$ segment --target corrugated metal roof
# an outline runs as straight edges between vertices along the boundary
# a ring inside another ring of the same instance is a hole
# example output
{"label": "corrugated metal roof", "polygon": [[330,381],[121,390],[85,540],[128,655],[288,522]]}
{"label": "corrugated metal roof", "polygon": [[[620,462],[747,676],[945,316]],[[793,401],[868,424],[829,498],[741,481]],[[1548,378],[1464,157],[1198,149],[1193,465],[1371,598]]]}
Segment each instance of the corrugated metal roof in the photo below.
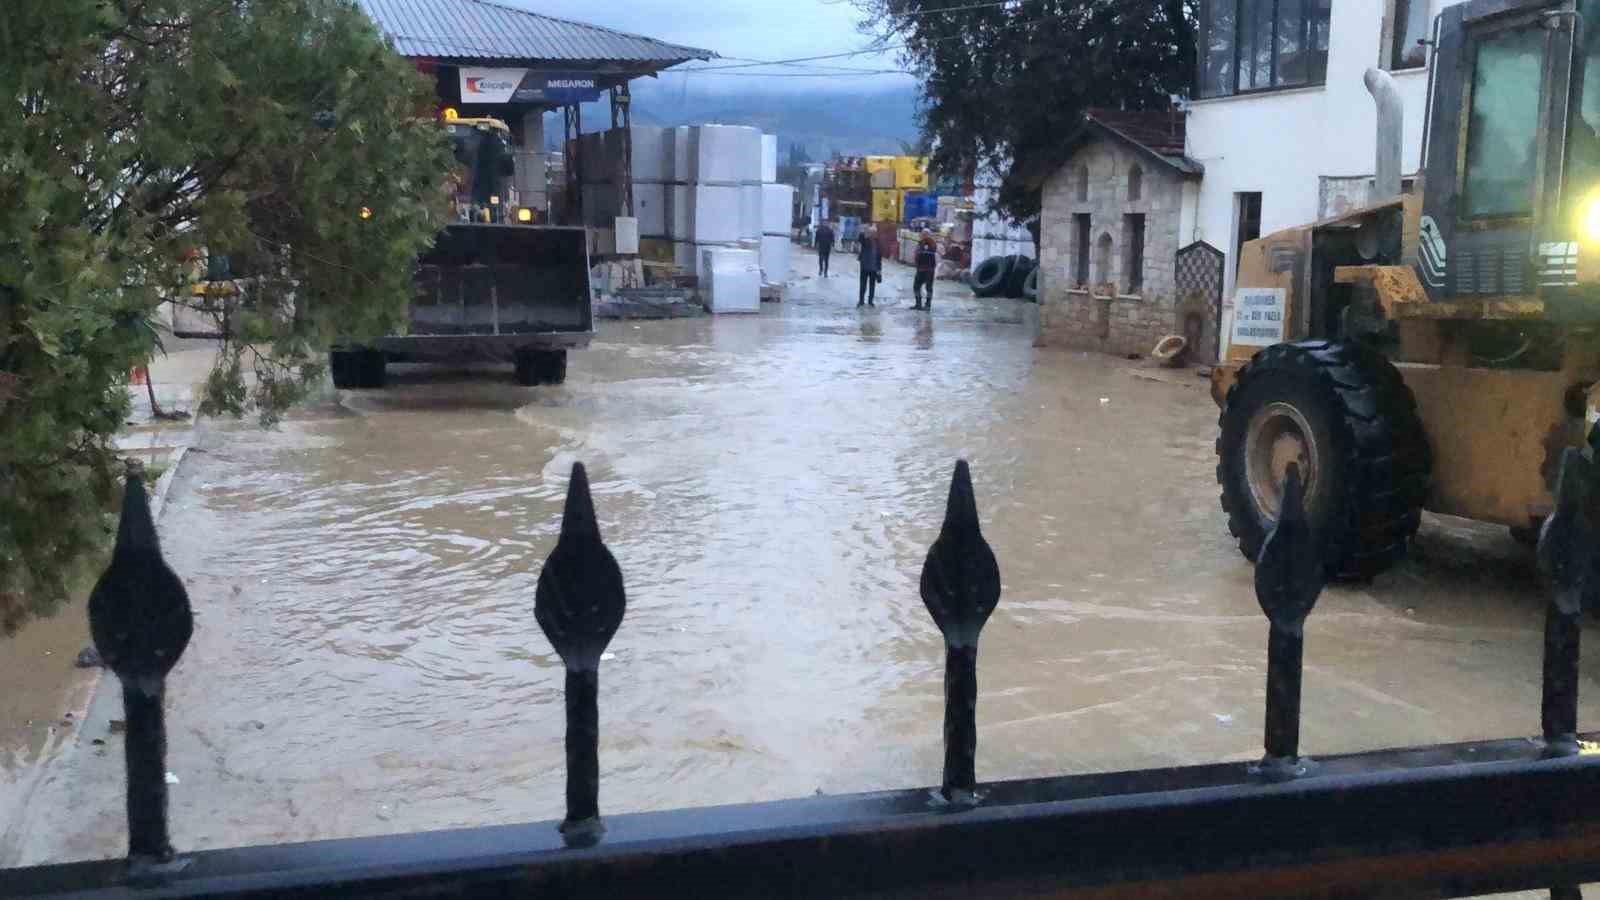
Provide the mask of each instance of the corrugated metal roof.
{"label": "corrugated metal roof", "polygon": [[678,45],[593,25],[557,18],[484,0],[357,0],[366,13],[391,40],[403,56],[482,60],[618,62],[654,64],[663,67],[695,59],[705,60],[717,57],[712,51]]}

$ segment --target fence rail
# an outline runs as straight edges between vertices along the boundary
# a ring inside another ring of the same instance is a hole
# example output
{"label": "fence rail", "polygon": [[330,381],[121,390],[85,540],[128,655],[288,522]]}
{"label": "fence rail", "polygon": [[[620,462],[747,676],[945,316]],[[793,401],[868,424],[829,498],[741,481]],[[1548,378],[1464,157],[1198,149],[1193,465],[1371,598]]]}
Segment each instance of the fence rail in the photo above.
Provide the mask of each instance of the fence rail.
{"label": "fence rail", "polygon": [[921,595],[946,644],[945,764],[941,787],[604,817],[599,809],[598,672],[603,650],[624,619],[623,573],[602,541],[584,468],[574,466],[560,536],[538,580],[535,617],[566,664],[567,814],[563,821],[177,854],[168,842],[162,704],[165,680],[188,640],[192,622],[183,586],[162,560],[140,477],[131,473],[114,558],[90,599],[91,628],[98,649],[122,682],[127,716],[129,858],[0,871],[0,896],[452,896],[489,894],[576,897],[1109,897],[1451,896],[1547,887],[1555,898],[1576,896],[1575,884],[1600,879],[1600,759],[1577,729],[1579,619],[1594,582],[1600,480],[1589,452],[1568,450],[1559,476],[1557,510],[1546,527],[1539,554],[1554,587],[1547,615],[1540,736],[1310,758],[1299,755],[1299,719],[1305,623],[1323,586],[1320,542],[1303,512],[1299,473],[1288,467],[1281,518],[1257,561],[1256,593],[1269,622],[1264,754],[1259,761],[989,783],[976,782],[977,651],[981,629],[1000,601],[1000,568],[981,533],[969,467],[957,464],[944,522],[922,572]]}

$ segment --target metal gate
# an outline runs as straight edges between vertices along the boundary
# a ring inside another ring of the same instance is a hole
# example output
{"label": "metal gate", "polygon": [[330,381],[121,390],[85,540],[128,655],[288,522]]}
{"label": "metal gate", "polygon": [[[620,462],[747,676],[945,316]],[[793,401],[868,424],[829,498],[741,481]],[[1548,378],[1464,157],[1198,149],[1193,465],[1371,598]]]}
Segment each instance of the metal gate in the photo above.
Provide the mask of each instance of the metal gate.
{"label": "metal gate", "polygon": [[598,668],[626,610],[623,574],[601,537],[584,467],[574,466],[558,539],[537,580],[534,616],[566,665],[566,819],[555,822],[180,853],[169,842],[165,772],[164,685],[193,628],[184,585],[162,560],[140,473],[130,473],[114,558],[90,599],[90,624],[97,648],[121,682],[126,712],[128,858],[0,871],[0,896],[517,896],[575,898],[970,897],[1440,897],[1543,887],[1563,899],[1600,874],[1600,757],[1576,727],[1580,614],[1594,576],[1600,520],[1600,480],[1591,454],[1567,449],[1539,555],[1552,584],[1543,660],[1527,660],[1530,681],[1542,674],[1539,736],[1312,758],[1298,745],[1305,624],[1323,587],[1322,546],[1304,518],[1299,474],[1289,466],[1280,520],[1263,547],[1255,572],[1255,593],[1268,622],[1263,756],[1256,761],[984,783],[975,780],[978,636],[1000,599],[1000,566],[982,534],[969,468],[957,463],[942,527],[921,572],[920,594],[945,643],[944,771],[940,787],[605,817],[599,809]]}
{"label": "metal gate", "polygon": [[[1176,251],[1174,276],[1178,309],[1177,327],[1197,355],[1203,346],[1213,361],[1221,359],[1222,295],[1224,283],[1224,253],[1202,240]],[[1191,321],[1199,321],[1198,334],[1191,334]]]}

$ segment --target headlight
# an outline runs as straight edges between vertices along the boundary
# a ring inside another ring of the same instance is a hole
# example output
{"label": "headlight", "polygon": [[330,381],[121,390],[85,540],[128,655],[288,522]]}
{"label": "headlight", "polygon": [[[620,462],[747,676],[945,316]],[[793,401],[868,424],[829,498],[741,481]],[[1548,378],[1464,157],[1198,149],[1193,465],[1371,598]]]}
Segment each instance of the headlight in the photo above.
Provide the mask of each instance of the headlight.
{"label": "headlight", "polygon": [[372,215],[370,208],[364,206],[360,208],[359,214],[362,219],[370,219]]}
{"label": "headlight", "polygon": [[517,220],[522,223],[531,223],[533,218],[531,209],[527,208],[519,208],[517,211]]}
{"label": "headlight", "polygon": [[1600,244],[1600,191],[1594,191],[1583,200],[1579,208],[1578,232],[1583,242],[1591,244]]}

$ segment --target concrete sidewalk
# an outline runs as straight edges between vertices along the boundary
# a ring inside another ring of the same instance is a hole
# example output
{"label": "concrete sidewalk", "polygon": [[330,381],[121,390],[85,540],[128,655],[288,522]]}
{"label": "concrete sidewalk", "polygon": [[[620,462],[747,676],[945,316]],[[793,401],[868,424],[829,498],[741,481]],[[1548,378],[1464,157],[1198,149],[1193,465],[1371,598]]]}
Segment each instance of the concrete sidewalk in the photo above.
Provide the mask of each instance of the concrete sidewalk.
{"label": "concrete sidewalk", "polygon": [[[121,716],[117,690],[102,690],[104,669],[75,667],[74,660],[89,641],[83,598],[76,598],[52,618],[31,623],[6,643],[16,655],[5,661],[23,669],[7,679],[17,693],[0,710],[10,721],[0,722],[7,743],[0,747],[0,867],[16,865],[25,838],[20,826],[28,809],[38,800],[39,787],[60,774],[83,749],[83,731],[93,720],[104,734],[110,720]],[[134,383],[127,387],[132,406],[126,429],[115,438],[115,445],[125,456],[141,458],[151,470],[162,472],[151,494],[152,516],[159,522],[170,487],[202,424],[193,415],[216,357],[216,342],[167,338],[168,354],[156,358],[148,370],[157,402],[166,413],[185,412],[183,418],[157,419],[152,414],[147,385]]]}

